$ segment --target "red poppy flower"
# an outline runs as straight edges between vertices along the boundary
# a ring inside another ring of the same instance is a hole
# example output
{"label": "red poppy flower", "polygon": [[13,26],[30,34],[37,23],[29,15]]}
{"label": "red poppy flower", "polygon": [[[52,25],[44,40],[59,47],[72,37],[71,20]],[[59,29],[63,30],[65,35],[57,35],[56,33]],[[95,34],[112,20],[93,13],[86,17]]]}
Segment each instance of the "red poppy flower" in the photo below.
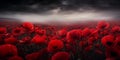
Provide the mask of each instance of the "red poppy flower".
{"label": "red poppy flower", "polygon": [[49,58],[48,54],[49,54],[46,48],[44,48],[39,51],[31,53],[32,54],[27,54],[25,58],[27,59],[25,60],[48,60],[48,56]]}
{"label": "red poppy flower", "polygon": [[67,32],[66,29],[62,29],[58,31],[59,36],[64,37],[65,37]]}
{"label": "red poppy flower", "polygon": [[66,37],[68,41],[69,42],[73,41],[80,40],[80,39],[82,35],[82,31],[78,29],[79,30],[75,29],[77,30],[72,30],[68,32]]}
{"label": "red poppy flower", "polygon": [[18,40],[14,37],[12,35],[11,37],[5,38],[5,43],[10,44],[17,44]]}
{"label": "red poppy flower", "polygon": [[90,35],[91,32],[89,28],[84,28],[86,29],[83,29],[82,33],[84,37],[88,37],[86,36]]}
{"label": "red poppy flower", "polygon": [[70,57],[69,53],[65,52],[59,52],[55,54],[54,54],[51,59],[52,60],[69,60],[70,58]]}
{"label": "red poppy flower", "polygon": [[52,40],[48,43],[48,47],[47,47],[49,52],[55,52],[62,49],[64,46],[63,42],[60,40]]}
{"label": "red poppy flower", "polygon": [[96,30],[96,28],[91,28],[90,31],[92,32]]}
{"label": "red poppy flower", "polygon": [[25,60],[37,60],[39,55],[39,53],[38,52],[34,52],[30,54],[27,54],[25,58],[27,59]]}
{"label": "red poppy flower", "polygon": [[40,30],[43,29],[39,26],[35,26],[35,32],[36,30]]}
{"label": "red poppy flower", "polygon": [[0,35],[5,34],[7,31],[8,30],[4,27],[0,27]]}
{"label": "red poppy flower", "polygon": [[29,22],[25,22],[21,25],[29,31],[33,31],[34,29],[34,25],[31,23]]}
{"label": "red poppy flower", "polygon": [[96,43],[98,44],[95,44],[95,48],[101,49],[100,48],[100,44]]}
{"label": "red poppy flower", "polygon": [[101,29],[106,29],[110,27],[108,26],[110,26],[108,22],[102,21],[100,21],[100,23],[99,21],[96,27],[96,28]]}
{"label": "red poppy flower", "polygon": [[40,35],[45,35],[46,34],[46,30],[42,29],[36,29],[35,32]]}
{"label": "red poppy flower", "polygon": [[98,39],[99,37],[99,30],[97,29],[91,29],[91,34],[90,35],[91,37],[95,37],[95,39]]}
{"label": "red poppy flower", "polygon": [[99,33],[102,35],[108,35],[110,33],[109,30],[104,30]]}
{"label": "red poppy flower", "polygon": [[88,45],[90,46],[85,47],[84,51],[87,52],[88,52],[92,49],[92,45]]}
{"label": "red poppy flower", "polygon": [[37,60],[49,60],[49,51],[48,53],[47,48],[45,48],[41,49],[39,52],[38,50],[39,55]]}
{"label": "red poppy flower", "polygon": [[8,59],[9,60],[23,60],[21,57],[17,56],[13,56]]}
{"label": "red poppy flower", "polygon": [[120,40],[120,34],[118,35],[116,35],[115,40]]}
{"label": "red poppy flower", "polygon": [[12,30],[12,34],[16,36],[18,36],[24,33],[24,28],[20,27],[16,27],[18,28],[15,28]]}
{"label": "red poppy flower", "polygon": [[115,37],[111,35],[107,35],[105,36],[101,39],[101,43],[106,47],[110,47],[113,46],[114,38]]}
{"label": "red poppy flower", "polygon": [[36,44],[46,44],[47,43],[46,36],[43,36],[35,35],[31,41],[32,42]]}
{"label": "red poppy flower", "polygon": [[9,44],[3,44],[5,45],[1,45],[0,48],[0,57],[13,56],[17,55],[18,54],[16,46]]}
{"label": "red poppy flower", "polygon": [[119,26],[116,26],[112,27],[112,32],[115,33],[119,33],[120,31],[120,27]]}
{"label": "red poppy flower", "polygon": [[58,39],[58,36],[49,36],[50,41],[51,40],[55,40]]}
{"label": "red poppy flower", "polygon": [[0,36],[0,45],[3,44],[4,44],[4,40],[2,36]]}
{"label": "red poppy flower", "polygon": [[106,48],[105,53],[107,58],[108,57],[119,58],[120,56],[120,50],[115,47],[110,47],[112,48]]}
{"label": "red poppy flower", "polygon": [[30,40],[31,42],[31,37],[29,36],[25,36],[27,37],[22,38],[22,40],[19,40],[19,43],[26,44],[30,44],[31,43]]}
{"label": "red poppy flower", "polygon": [[5,39],[6,38],[13,36],[11,33],[10,31],[10,33],[6,33],[5,35]]}
{"label": "red poppy flower", "polygon": [[52,36],[56,35],[57,32],[56,31],[54,27],[48,26],[50,27],[47,27],[45,28],[46,32],[47,37],[48,36]]}
{"label": "red poppy flower", "polygon": [[118,48],[119,50],[120,48],[120,36],[117,36],[115,41],[114,42],[114,47]]}
{"label": "red poppy flower", "polygon": [[96,40],[95,37],[89,37],[88,39],[88,43],[89,45],[93,45],[93,44],[95,41]]}
{"label": "red poppy flower", "polygon": [[[60,39],[62,40],[62,41],[66,43],[67,43],[67,41],[65,37]],[[59,39],[59,38],[60,37],[56,38]]]}

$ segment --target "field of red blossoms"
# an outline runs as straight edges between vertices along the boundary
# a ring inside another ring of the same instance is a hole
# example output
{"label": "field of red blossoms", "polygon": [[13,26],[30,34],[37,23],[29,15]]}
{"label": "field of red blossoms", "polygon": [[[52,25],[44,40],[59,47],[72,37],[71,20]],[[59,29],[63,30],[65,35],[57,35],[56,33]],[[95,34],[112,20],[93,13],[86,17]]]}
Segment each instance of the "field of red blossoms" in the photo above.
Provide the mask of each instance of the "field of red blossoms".
{"label": "field of red blossoms", "polygon": [[89,22],[81,24],[61,26],[36,24],[29,22],[22,22],[18,23],[12,22],[0,22],[0,60],[120,60],[120,26],[119,22],[100,21],[96,22],[92,22],[94,23]]}

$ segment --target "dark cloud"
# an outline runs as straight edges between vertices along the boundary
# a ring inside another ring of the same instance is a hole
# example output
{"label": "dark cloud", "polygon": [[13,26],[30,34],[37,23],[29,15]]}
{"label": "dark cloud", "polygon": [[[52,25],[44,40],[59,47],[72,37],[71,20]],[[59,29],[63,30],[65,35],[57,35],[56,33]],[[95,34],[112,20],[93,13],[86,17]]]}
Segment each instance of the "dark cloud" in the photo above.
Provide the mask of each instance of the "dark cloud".
{"label": "dark cloud", "polygon": [[41,12],[46,11],[60,7],[59,8],[62,10],[76,10],[82,8],[89,8],[100,9],[104,9],[106,10],[109,9],[107,10],[112,9],[119,9],[120,7],[120,1],[118,0],[0,0],[0,9],[1,13],[3,11],[15,11],[30,12]]}

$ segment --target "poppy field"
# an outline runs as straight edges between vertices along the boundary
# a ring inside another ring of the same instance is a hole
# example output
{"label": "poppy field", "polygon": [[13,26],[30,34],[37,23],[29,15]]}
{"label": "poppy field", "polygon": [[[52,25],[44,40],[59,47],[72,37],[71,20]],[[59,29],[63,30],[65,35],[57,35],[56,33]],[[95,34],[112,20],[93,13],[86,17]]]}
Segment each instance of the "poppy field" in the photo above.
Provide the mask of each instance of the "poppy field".
{"label": "poppy field", "polygon": [[0,60],[120,60],[120,26],[119,21],[115,22],[109,21],[98,21],[96,22],[91,22],[74,24],[62,26],[52,25],[37,24],[30,22],[22,22],[18,23],[12,22],[0,22]]}

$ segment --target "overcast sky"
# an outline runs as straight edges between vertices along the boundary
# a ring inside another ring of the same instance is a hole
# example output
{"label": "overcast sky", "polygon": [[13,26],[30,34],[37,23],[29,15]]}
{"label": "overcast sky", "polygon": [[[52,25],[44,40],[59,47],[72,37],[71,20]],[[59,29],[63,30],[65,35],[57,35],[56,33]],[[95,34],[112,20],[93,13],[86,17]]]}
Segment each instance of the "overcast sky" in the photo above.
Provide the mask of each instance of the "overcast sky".
{"label": "overcast sky", "polygon": [[78,21],[95,20],[106,20],[119,19],[120,15],[120,10],[119,12],[120,5],[120,1],[118,0],[10,0],[12,1],[8,0],[0,0],[0,18],[14,18],[22,21],[39,22],[43,23],[44,22],[54,21],[63,22],[69,22]]}

